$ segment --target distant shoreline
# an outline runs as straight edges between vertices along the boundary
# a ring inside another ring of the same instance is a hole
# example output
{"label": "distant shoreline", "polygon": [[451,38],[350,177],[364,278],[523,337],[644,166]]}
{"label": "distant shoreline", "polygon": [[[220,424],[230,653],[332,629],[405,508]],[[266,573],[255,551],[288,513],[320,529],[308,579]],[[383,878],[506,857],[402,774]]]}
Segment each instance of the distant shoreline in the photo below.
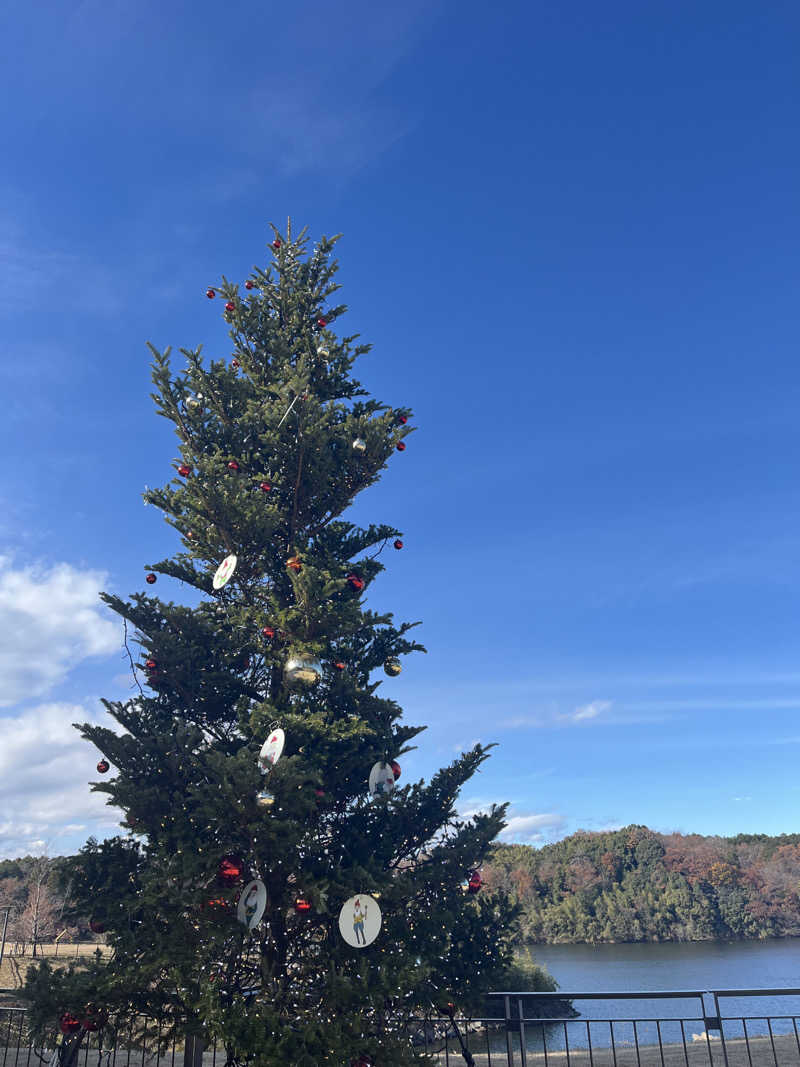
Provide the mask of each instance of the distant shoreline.
{"label": "distant shoreline", "polygon": [[800,940],[800,934],[787,934],[775,934],[762,937],[724,937],[683,939],[671,938],[628,940],[604,940],[582,941],[577,940],[527,941],[522,942],[524,949],[534,950],[541,947],[570,946],[623,945],[627,944],[648,945],[681,944],[736,944],[749,943],[762,944],[766,942],[776,940],[781,941]]}

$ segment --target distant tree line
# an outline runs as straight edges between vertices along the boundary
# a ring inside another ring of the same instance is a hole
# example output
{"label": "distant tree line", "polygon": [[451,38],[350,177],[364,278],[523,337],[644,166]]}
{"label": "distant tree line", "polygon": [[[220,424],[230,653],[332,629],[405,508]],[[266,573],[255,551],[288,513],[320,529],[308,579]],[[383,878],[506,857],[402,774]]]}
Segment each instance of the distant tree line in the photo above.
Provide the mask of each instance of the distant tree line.
{"label": "distant tree line", "polygon": [[559,842],[539,848],[522,845],[497,845],[483,874],[488,887],[503,887],[522,905],[521,934],[526,941],[542,943],[690,941],[800,936],[800,834],[781,835],[745,834],[729,837],[655,833],[644,826],[632,825],[614,832],[578,832]]}
{"label": "distant tree line", "polygon": [[[690,941],[800,936],[800,835],[741,834],[731,837],[656,833],[638,824],[611,832],[579,831],[557,843],[537,848],[524,845],[496,845],[483,872],[486,889],[504,888],[521,907],[520,941],[543,943]],[[24,943],[28,952],[58,937],[70,941],[99,940],[89,929],[89,916],[67,922],[69,887],[63,875],[64,858],[28,857],[0,861],[0,905],[14,905],[8,932],[9,941]],[[552,988],[546,975],[528,959],[518,955],[518,967],[527,971],[527,988]]]}
{"label": "distant tree line", "polygon": [[[89,929],[89,920],[67,921],[65,917],[68,910],[69,888],[63,876],[64,857],[28,856],[23,858],[0,860],[0,908],[11,906],[7,930],[7,952],[11,952],[11,947],[24,949],[26,954],[37,956],[39,947],[58,939],[62,941],[92,941],[99,940]],[[2,933],[3,919],[0,913],[0,934]]]}

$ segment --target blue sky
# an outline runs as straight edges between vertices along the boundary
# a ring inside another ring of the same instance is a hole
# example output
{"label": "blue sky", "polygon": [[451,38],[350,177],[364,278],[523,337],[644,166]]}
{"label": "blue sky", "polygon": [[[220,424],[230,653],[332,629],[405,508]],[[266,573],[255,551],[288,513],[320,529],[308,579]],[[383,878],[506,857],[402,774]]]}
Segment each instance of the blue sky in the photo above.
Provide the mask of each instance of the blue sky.
{"label": "blue sky", "polygon": [[465,812],[497,799],[512,802],[508,839],[539,843],[575,830],[644,823],[656,829],[716,833],[796,831],[800,745],[800,533],[798,313],[800,12],[793,2],[478,4],[469,0],[395,4],[88,3],[7,5],[0,11],[0,90],[5,101],[0,158],[0,379],[5,399],[0,429],[0,853],[72,850],[90,833],[114,833],[115,818],[86,790],[97,756],[69,724],[99,715],[98,698],[129,693],[118,625],[97,604],[99,588],[126,595],[142,587],[143,566],[175,550],[174,536],[140,494],[170,477],[174,438],[152,409],[146,341],[228,355],[225,324],[203,291],[223,275],[240,280],[267,255],[268,223],[308,225],[313,235],[343,231],[339,252],[347,326],[375,344],[357,374],[381,400],[413,408],[419,430],[353,515],[402,527],[406,546],[370,591],[369,605],[425,622],[419,635],[429,648],[388,685],[411,721],[430,724],[403,773],[423,777],[477,739],[500,744],[462,798]]}

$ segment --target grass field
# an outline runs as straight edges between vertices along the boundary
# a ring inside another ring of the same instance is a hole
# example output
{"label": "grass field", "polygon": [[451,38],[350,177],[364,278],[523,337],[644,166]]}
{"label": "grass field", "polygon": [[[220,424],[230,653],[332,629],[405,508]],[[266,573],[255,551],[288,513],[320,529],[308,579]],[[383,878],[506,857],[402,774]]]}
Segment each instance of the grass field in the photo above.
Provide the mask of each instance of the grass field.
{"label": "grass field", "polygon": [[[18,988],[24,980],[25,973],[34,961],[30,945],[24,946],[14,942],[6,942],[3,960],[0,966],[0,989]],[[80,943],[53,943],[38,945],[36,960],[47,958],[54,966],[65,966],[72,958],[92,956],[99,948],[104,956],[109,956],[111,951],[109,947],[98,943],[82,942]]]}

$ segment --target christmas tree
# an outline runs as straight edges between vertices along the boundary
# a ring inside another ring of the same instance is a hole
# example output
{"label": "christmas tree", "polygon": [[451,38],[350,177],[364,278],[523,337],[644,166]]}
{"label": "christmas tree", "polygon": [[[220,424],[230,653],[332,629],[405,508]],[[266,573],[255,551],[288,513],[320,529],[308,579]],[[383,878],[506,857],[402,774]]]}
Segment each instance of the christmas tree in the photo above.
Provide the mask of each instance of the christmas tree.
{"label": "christmas tree", "polygon": [[[372,400],[350,370],[371,347],[336,330],[347,308],[336,302],[334,239],[322,238],[311,250],[305,231],[297,238],[274,231],[270,266],[255,269],[242,288],[224,279],[205,294],[220,301],[235,349],[232,359],[203,362],[200,349],[184,350],[185,370],[173,374],[169,353],[150,346],[156,410],[175,425],[180,453],[171,482],[144,495],[178,532],[183,550],[146,568],[146,588],[128,599],[102,594],[104,602],[122,618],[139,694],[127,702],[103,702],[123,732],[87,723],[77,727],[102,753],[96,789],[124,812],[128,834],[98,843],[91,839],[70,866],[73,911],[90,916],[93,929],[105,932],[114,956],[56,973],[45,963],[27,978],[32,1019],[40,1028],[61,1017],[64,1033],[143,1014],[160,1019],[162,1035],[187,1033],[225,1044],[229,1063],[303,1067],[369,1062],[384,1067],[427,1062],[408,1038],[408,1017],[475,1010],[509,963],[512,908],[506,896],[481,894],[480,864],[504,824],[505,805],[465,820],[456,814],[458,792],[488,756],[480,743],[426,782],[402,784],[400,761],[424,727],[403,725],[401,707],[385,693],[408,654],[425,650],[409,636],[414,625],[365,608],[364,596],[393,550],[403,550],[402,532],[389,525],[357,526],[341,518],[357,494],[374,483],[412,432],[409,411]],[[196,607],[186,607],[157,596],[157,580],[196,589]]]}

